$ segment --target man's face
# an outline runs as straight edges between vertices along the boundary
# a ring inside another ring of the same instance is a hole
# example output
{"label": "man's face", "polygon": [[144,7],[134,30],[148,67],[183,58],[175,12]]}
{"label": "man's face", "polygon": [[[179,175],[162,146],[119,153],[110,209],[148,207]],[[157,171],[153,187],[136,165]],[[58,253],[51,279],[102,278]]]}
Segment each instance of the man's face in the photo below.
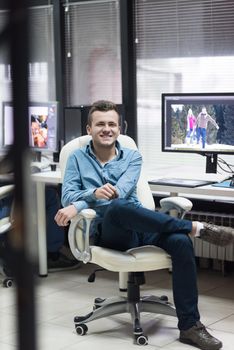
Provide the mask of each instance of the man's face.
{"label": "man's face", "polygon": [[92,121],[91,126],[87,126],[87,133],[92,136],[94,147],[97,146],[112,147],[115,143],[116,140],[120,133],[119,118],[117,112],[113,110],[102,112],[104,111],[97,111],[93,112],[92,117]]}

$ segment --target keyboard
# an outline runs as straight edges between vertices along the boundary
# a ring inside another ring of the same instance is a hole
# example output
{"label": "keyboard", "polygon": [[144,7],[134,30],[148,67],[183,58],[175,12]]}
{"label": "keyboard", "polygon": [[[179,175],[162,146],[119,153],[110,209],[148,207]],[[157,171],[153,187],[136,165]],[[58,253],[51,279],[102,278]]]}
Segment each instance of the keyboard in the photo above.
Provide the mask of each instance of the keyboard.
{"label": "keyboard", "polygon": [[215,183],[215,181],[205,180],[193,179],[189,179],[171,178],[160,178],[162,179],[151,180],[150,179],[149,184],[158,185],[171,186],[186,187],[193,188],[207,185]]}
{"label": "keyboard", "polygon": [[30,165],[32,173],[40,172],[44,170],[44,171],[49,170],[50,170],[50,162],[46,162],[42,161],[44,162],[32,161]]}

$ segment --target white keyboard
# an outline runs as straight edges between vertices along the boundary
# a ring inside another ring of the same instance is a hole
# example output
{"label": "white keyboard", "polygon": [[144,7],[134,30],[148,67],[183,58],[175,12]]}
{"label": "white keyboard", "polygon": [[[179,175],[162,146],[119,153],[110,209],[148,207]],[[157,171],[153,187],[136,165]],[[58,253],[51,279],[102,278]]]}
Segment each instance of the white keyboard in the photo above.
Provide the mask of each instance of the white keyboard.
{"label": "white keyboard", "polygon": [[30,166],[32,166],[30,167],[38,170],[38,172],[45,170],[43,171],[48,170],[50,170],[50,162],[43,162],[45,161],[41,162],[36,161],[32,162],[31,162]]}

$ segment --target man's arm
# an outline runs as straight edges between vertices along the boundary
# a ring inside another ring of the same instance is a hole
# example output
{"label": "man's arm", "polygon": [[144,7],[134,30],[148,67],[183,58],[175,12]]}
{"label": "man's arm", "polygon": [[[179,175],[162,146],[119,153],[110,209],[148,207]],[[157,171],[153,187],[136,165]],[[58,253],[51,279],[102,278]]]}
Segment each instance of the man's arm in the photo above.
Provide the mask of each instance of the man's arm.
{"label": "man's arm", "polygon": [[78,162],[74,154],[72,154],[68,159],[62,189],[62,198],[61,200],[64,207],[69,205],[73,203],[74,204],[79,203],[77,210],[79,211],[90,206],[87,204],[95,200],[95,197],[93,193],[96,187],[90,183],[90,188],[86,189],[83,188],[82,180]]}
{"label": "man's arm", "polygon": [[72,204],[64,208],[59,209],[54,218],[56,222],[59,226],[67,226],[72,218],[76,216],[77,212],[77,211],[76,207]]}
{"label": "man's arm", "polygon": [[[82,190],[82,185],[80,173],[78,165],[75,158],[73,153],[68,159],[62,187],[62,193],[61,202],[64,208],[59,209],[56,215],[55,214],[55,219],[56,223],[60,226],[67,226],[72,218],[77,215],[78,212],[89,207],[89,205],[86,201],[82,199],[85,191],[87,196],[88,195],[86,190]],[[93,190],[89,191],[92,195]]]}
{"label": "man's arm", "polygon": [[129,163],[127,168],[120,178],[118,180],[115,186],[119,198],[128,198],[135,189],[140,176],[142,163],[142,158],[141,154],[137,151],[136,151],[132,153],[132,157]]}
{"label": "man's arm", "polygon": [[110,200],[116,198],[118,198],[118,193],[116,189],[112,184],[108,183],[106,183],[106,184],[94,190],[94,195],[96,199],[101,199]]}
{"label": "man's arm", "polygon": [[108,183],[96,189],[94,193],[96,199],[103,199],[110,200],[116,198],[128,198],[131,193],[135,190],[138,180],[140,176],[142,162],[142,158],[139,151],[133,152],[130,160],[125,170],[115,185]]}
{"label": "man's arm", "polygon": [[209,115],[207,113],[208,120],[217,128],[215,129],[219,129],[219,127],[215,120]]}
{"label": "man's arm", "polygon": [[[55,216],[55,220],[58,225],[61,226],[67,226],[72,218],[80,211],[83,209],[88,208],[88,204],[84,201],[78,201],[78,203],[71,204],[65,207],[60,209]],[[108,183],[94,190],[94,195],[96,199],[104,199],[108,200],[113,199],[118,197],[118,195],[115,187]]]}

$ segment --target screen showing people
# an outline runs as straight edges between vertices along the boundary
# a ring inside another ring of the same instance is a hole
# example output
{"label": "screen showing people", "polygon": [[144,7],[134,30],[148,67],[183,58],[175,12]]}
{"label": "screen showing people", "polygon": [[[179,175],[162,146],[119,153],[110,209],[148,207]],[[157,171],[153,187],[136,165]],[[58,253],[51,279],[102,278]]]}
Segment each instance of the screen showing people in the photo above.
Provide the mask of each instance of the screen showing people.
{"label": "screen showing people", "polygon": [[[52,103],[30,103],[29,108],[28,120],[29,122],[29,146],[34,149],[39,150],[47,150],[53,152],[57,150],[57,102]],[[5,102],[3,105],[3,146],[10,146],[13,142],[13,107],[11,103]]]}
{"label": "screen showing people", "polygon": [[48,106],[33,106],[29,107],[30,123],[31,137],[30,141],[30,145],[32,148],[45,149],[56,149],[56,105],[50,105]]}
{"label": "screen showing people", "polygon": [[163,136],[164,140],[164,150],[199,151],[225,153],[234,153],[234,96],[215,96],[186,96],[176,98],[171,96],[167,98],[164,96]]}

